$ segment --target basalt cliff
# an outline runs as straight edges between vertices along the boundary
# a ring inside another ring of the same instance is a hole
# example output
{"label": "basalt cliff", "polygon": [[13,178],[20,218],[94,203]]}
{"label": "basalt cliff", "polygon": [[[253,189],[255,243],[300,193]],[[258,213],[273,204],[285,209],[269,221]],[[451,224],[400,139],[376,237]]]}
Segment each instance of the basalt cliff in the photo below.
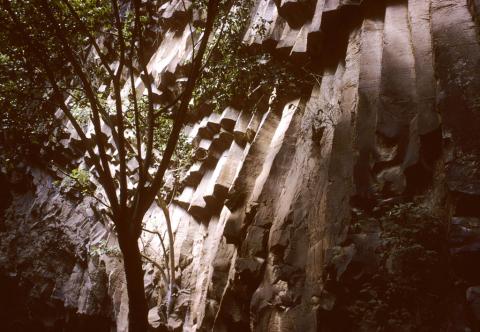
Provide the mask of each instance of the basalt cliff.
{"label": "basalt cliff", "polygon": [[[243,42],[254,52],[262,50],[314,71],[316,83],[308,94],[267,96],[255,113],[234,102],[220,114],[203,110],[184,129],[200,157],[184,177],[182,187],[169,206],[173,225],[177,290],[172,314],[167,319],[160,308],[165,305],[166,287],[157,266],[165,266],[165,252],[156,234],[142,234],[142,249],[158,263],[145,262],[145,283],[150,308],[149,319],[153,326],[165,325],[176,331],[480,331],[480,0],[256,0]],[[13,173],[1,175],[0,226],[0,323],[2,331],[127,331],[128,302],[122,263],[114,233],[94,200],[71,191],[67,184],[59,185],[54,171],[26,164]],[[152,52],[149,65],[158,94],[174,89],[181,81],[192,49],[188,20],[192,11],[179,0],[171,0],[160,7],[156,23],[165,31],[163,40]],[[166,229],[161,209],[154,204],[146,215],[146,227],[164,235]],[[73,133],[59,141],[58,149],[72,150],[79,141]],[[145,89],[140,79],[137,90]],[[254,28],[264,23],[262,31]]]}

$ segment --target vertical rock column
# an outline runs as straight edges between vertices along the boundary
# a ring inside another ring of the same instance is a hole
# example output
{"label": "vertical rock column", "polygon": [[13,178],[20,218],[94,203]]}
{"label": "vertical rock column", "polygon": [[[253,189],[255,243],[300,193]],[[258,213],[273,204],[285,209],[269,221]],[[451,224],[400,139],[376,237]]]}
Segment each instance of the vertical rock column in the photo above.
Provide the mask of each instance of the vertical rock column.
{"label": "vertical rock column", "polygon": [[478,10],[478,1],[456,0],[431,0],[432,37],[435,55],[435,72],[437,80],[437,93],[436,105],[442,116],[442,128],[446,184],[449,192],[450,200],[450,236],[449,240],[453,271],[457,277],[464,281],[456,287],[456,295],[461,308],[452,310],[457,316],[453,318],[458,324],[464,319],[460,315],[470,311],[470,324],[460,327],[466,329],[480,329],[480,313],[478,309],[478,293],[480,282],[480,274],[476,266],[480,258],[480,235],[478,231],[480,223],[480,50],[479,27],[469,11],[468,1],[472,9]]}
{"label": "vertical rock column", "polygon": [[371,165],[375,158],[375,142],[377,115],[379,107],[379,93],[381,81],[381,69],[383,44],[384,22],[384,8],[370,10],[366,13],[366,17],[362,25],[361,52],[359,82],[359,97],[357,114],[355,124],[355,152],[356,160],[354,166],[355,195],[363,206],[368,203],[371,198],[371,188],[373,181],[371,169]]}

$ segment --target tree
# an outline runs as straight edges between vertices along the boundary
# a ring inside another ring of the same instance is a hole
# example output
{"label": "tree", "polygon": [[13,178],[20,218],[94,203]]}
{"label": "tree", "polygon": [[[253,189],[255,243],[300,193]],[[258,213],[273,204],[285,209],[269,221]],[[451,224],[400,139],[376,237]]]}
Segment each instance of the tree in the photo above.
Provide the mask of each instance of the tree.
{"label": "tree", "polygon": [[[169,261],[169,299],[173,292],[175,276],[173,238],[167,206],[161,194],[167,171],[180,162],[178,156],[186,152],[180,132],[188,117],[205,104],[213,104],[215,111],[220,111],[230,103],[241,100],[253,109],[275,89],[278,95],[290,95],[308,88],[312,80],[305,79],[305,68],[295,69],[285,61],[261,52],[251,54],[242,43],[245,30],[248,25],[254,0],[196,0],[190,8],[205,15],[196,27],[191,21],[189,26],[193,48],[191,61],[187,69],[187,81],[177,94],[166,98],[159,96],[147,64],[156,43],[163,36],[149,27],[153,21],[152,13],[158,12],[159,1],[123,0],[0,0],[0,19],[5,23],[0,29],[0,67],[2,105],[8,112],[4,126],[21,133],[26,142],[36,129],[28,127],[33,117],[49,129],[34,133],[44,139],[55,126],[53,115],[59,108],[80,140],[80,158],[93,175],[96,191],[79,165],[70,175],[74,178],[107,209],[107,214],[115,226],[124,263],[129,301],[129,325],[131,331],[144,331],[148,328],[147,307],[143,283],[142,256],[138,244],[145,213],[155,200],[164,212],[170,239]],[[135,86],[140,78],[147,93],[137,93]],[[254,27],[260,34],[265,33],[265,26]],[[167,299],[167,313],[171,311],[172,300]],[[138,165],[133,172],[129,166],[133,160]],[[112,164],[116,165],[118,172],[111,172]],[[182,1],[185,11],[189,5]]]}
{"label": "tree", "polygon": [[[108,207],[108,215],[115,227],[123,257],[129,301],[129,331],[146,331],[148,327],[148,311],[144,289],[142,259],[138,244],[142,229],[142,220],[149,207],[157,199],[169,218],[160,194],[165,174],[171,163],[187,114],[194,89],[205,64],[205,55],[210,35],[214,28],[220,12],[227,12],[231,1],[211,0],[200,2],[200,9],[206,13],[200,38],[195,40],[192,33],[193,51],[186,84],[180,93],[160,108],[156,107],[158,95],[154,92],[152,76],[147,67],[148,51],[147,38],[149,17],[147,7],[155,4],[138,0],[127,2],[116,0],[33,0],[27,1],[1,0],[2,35],[7,45],[1,49],[2,65],[15,66],[11,72],[9,91],[12,95],[8,104],[12,115],[17,115],[22,108],[18,101],[28,100],[29,95],[22,96],[15,85],[14,71],[24,79],[26,89],[40,83],[37,95],[40,101],[55,106],[49,108],[50,113],[60,108],[78,136],[86,156],[86,165],[91,168],[104,196],[96,198]],[[127,173],[127,163],[134,158],[138,164],[135,174],[138,180],[133,186]],[[158,142],[159,128],[164,132],[169,130],[159,159],[155,154]],[[138,77],[142,78],[147,91],[146,96],[138,96],[135,90],[135,82]],[[119,170],[116,175],[111,171],[112,161],[110,150],[114,154]],[[126,81],[131,87],[127,97],[121,93]],[[74,111],[80,106],[84,114],[87,124]],[[98,93],[102,85],[108,88],[106,93]],[[132,130],[135,138],[129,140],[127,133]],[[108,136],[111,132],[113,146],[109,143]],[[88,132],[88,122],[94,127]]]}

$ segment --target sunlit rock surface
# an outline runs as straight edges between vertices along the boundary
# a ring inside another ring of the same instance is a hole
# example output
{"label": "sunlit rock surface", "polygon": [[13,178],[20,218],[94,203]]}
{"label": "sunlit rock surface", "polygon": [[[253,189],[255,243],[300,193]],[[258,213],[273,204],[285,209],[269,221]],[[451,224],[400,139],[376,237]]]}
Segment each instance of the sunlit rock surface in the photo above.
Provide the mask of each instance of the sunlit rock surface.
{"label": "sunlit rock surface", "polygon": [[[317,81],[310,94],[278,96],[282,104],[262,105],[256,112],[231,106],[221,114],[205,111],[186,126],[185,132],[201,157],[186,174],[183,187],[170,206],[174,233],[175,260],[178,289],[173,313],[167,320],[160,311],[167,289],[158,270],[151,263],[145,264],[145,281],[152,325],[166,324],[179,331],[379,331],[477,331],[480,327],[479,290],[480,228],[480,2],[474,0],[346,1],[340,0],[258,0],[253,10],[250,26],[243,41],[253,49],[262,49],[315,69]],[[80,197],[53,183],[53,174],[27,166],[23,183],[11,178],[1,179],[11,190],[0,227],[0,269],[4,293],[1,313],[15,326],[44,326],[52,331],[58,325],[70,330],[127,331],[128,303],[124,277],[114,234],[94,200]],[[165,36],[148,63],[159,103],[167,102],[183,82],[192,50],[188,20],[191,4],[172,0],[161,7],[158,17]],[[420,289],[418,303],[396,303],[397,279],[428,269],[436,273],[421,275],[405,287]],[[145,232],[140,242],[146,253],[164,267],[165,259],[159,237]],[[152,206],[146,216],[146,228],[166,234],[166,228],[160,208]],[[61,142],[65,149],[74,148],[79,139],[73,133]],[[397,225],[396,210],[417,227]],[[135,83],[136,93],[143,94],[146,80],[139,77]],[[415,282],[425,280],[443,289],[431,289]],[[266,21],[266,32],[259,35],[255,25]],[[424,209],[411,213],[409,202]],[[425,257],[431,266],[411,259]],[[431,312],[417,310],[415,306],[432,307]],[[383,312],[394,309],[395,318]]]}

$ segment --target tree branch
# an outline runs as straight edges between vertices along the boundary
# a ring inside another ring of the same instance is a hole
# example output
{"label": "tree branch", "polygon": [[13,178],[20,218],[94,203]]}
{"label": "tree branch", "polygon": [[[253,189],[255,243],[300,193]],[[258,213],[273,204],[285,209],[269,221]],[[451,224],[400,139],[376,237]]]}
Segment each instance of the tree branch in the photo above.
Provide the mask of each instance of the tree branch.
{"label": "tree branch", "polygon": [[119,37],[120,51],[120,59],[116,74],[112,77],[113,81],[115,99],[116,115],[116,119],[118,130],[118,146],[117,146],[119,157],[120,179],[120,205],[121,209],[125,210],[127,206],[127,186],[126,163],[126,153],[125,146],[124,127],[123,108],[121,94],[120,79],[125,61],[125,42],[122,29],[123,29],[119,12],[118,5],[116,0],[111,0],[117,29]]}
{"label": "tree branch", "polygon": [[181,130],[185,121],[189,105],[196,82],[199,76],[203,58],[208,42],[209,36],[213,29],[216,14],[219,0],[209,0],[207,14],[207,19],[203,36],[197,55],[192,66],[191,76],[188,79],[185,90],[182,96],[180,105],[161,161],[151,185],[147,190],[142,200],[142,205],[137,213],[142,217],[153,202],[163,182],[163,178],[175,150]]}
{"label": "tree branch", "polygon": [[157,203],[161,208],[165,217],[166,221],[169,239],[169,250],[170,272],[169,297],[167,301],[168,304],[167,309],[167,318],[170,314],[173,306],[173,302],[172,297],[174,287],[175,279],[175,268],[174,245],[174,240],[172,228],[169,211],[167,206],[164,200],[157,194]]}
{"label": "tree branch", "polygon": [[153,96],[150,79],[150,75],[147,66],[143,60],[143,40],[141,32],[140,9],[140,0],[134,0],[134,34],[139,42],[138,44],[137,55],[140,66],[144,76],[144,83],[147,89],[148,106],[147,117],[147,124],[146,153],[142,168],[140,168],[141,177],[139,175],[139,181],[135,195],[134,201],[133,214],[135,216],[143,215],[138,213],[142,199],[145,184],[149,175],[148,171],[152,163],[155,120],[153,106]]}
{"label": "tree branch", "polygon": [[148,261],[154,265],[159,270],[161,274],[165,284],[168,285],[169,283],[162,266],[159,264],[154,260],[145,254],[141,253],[141,256]]}
{"label": "tree branch", "polygon": [[76,11],[73,7],[68,0],[61,0],[67,7],[72,15],[80,26],[83,31],[87,36],[90,42],[93,46],[96,52],[99,56],[102,64],[110,76],[111,77],[115,76],[114,75],[114,74],[106,58],[106,57],[101,50],[95,38],[91,33],[88,28],[81,19]]}
{"label": "tree branch", "polygon": [[95,136],[95,140],[100,156],[100,160],[102,164],[105,177],[104,188],[106,192],[113,210],[115,211],[118,206],[118,203],[115,191],[115,185],[110,170],[103,142],[101,136],[103,133],[100,124],[100,118],[98,109],[100,106],[94,92],[91,84],[88,80],[79,63],[75,57],[72,49],[71,49],[64,33],[51,10],[49,5],[46,0],[42,0],[42,6],[47,16],[53,25],[55,34],[60,40],[66,56],[72,65],[75,73],[81,81],[86,95],[90,103],[92,112],[92,121],[94,125]]}
{"label": "tree branch", "polygon": [[[151,86],[151,77],[146,64],[143,59],[144,43],[142,36],[142,31],[140,17],[140,0],[134,0],[134,29],[138,42],[137,57],[145,80],[143,80],[147,90],[148,103],[147,118],[147,146],[144,164],[144,179],[148,178],[148,170],[152,164],[152,160],[155,122],[153,106],[153,94]],[[143,190],[144,182],[139,183],[138,188],[140,189],[138,192],[139,196],[138,200],[141,200],[141,194]]]}
{"label": "tree branch", "polygon": [[[106,57],[101,50],[95,38],[91,33],[88,28],[85,24],[81,19],[76,11],[73,7],[68,0],[61,0],[67,7],[72,15],[80,26],[82,31],[86,34],[90,42],[93,46],[96,52],[99,56],[103,66],[106,70],[109,76],[115,89],[115,85],[113,82],[116,78],[116,77],[108,62]],[[98,108],[104,120],[110,128],[117,148],[119,144],[119,136],[116,130],[114,125],[111,121],[108,113],[104,112],[102,108]]]}

